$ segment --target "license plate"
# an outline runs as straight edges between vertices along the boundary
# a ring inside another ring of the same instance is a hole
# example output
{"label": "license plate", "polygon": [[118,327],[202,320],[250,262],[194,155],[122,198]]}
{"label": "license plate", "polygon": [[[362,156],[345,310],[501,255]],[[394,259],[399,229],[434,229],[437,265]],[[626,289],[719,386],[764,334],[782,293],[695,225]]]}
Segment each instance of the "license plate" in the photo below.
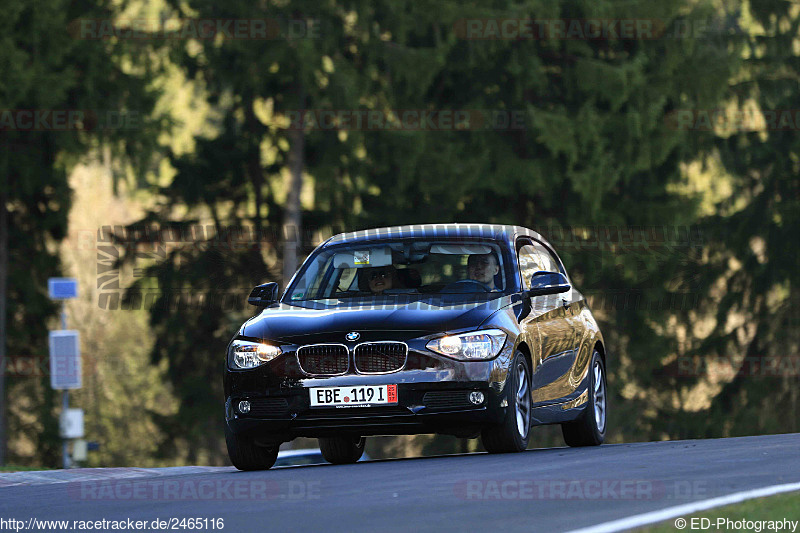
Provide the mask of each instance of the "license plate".
{"label": "license plate", "polygon": [[334,407],[338,408],[355,407],[367,407],[371,406],[397,404],[397,384],[385,385],[340,387],[323,387],[310,389],[310,407]]}

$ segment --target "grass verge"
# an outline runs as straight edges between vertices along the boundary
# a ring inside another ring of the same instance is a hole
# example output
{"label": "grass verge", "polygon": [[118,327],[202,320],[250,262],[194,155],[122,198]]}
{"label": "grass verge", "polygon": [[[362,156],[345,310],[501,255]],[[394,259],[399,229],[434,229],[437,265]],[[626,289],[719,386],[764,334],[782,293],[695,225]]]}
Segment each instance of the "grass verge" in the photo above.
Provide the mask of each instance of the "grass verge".
{"label": "grass verge", "polygon": [[[783,527],[783,520],[800,521],[800,491],[756,499],[680,517],[686,521],[683,530],[676,527],[677,518],[637,530],[637,531],[657,533],[683,531],[777,531],[793,531],[790,524],[787,529]],[[748,525],[739,521],[751,522],[768,521],[775,521],[777,526],[771,526],[766,523]],[[797,524],[796,533],[800,531],[800,524]],[[725,521],[718,523],[719,518]],[[708,522],[702,520],[707,518]]]}

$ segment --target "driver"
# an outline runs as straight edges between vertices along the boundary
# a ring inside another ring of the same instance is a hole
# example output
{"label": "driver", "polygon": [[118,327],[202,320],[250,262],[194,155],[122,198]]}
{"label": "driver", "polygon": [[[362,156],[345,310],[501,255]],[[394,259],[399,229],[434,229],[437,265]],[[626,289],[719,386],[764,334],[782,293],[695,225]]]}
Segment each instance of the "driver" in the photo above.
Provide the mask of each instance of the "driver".
{"label": "driver", "polygon": [[490,291],[498,290],[494,282],[495,275],[499,273],[499,265],[493,253],[487,254],[473,254],[468,256],[467,273],[469,279],[480,282],[488,287]]}

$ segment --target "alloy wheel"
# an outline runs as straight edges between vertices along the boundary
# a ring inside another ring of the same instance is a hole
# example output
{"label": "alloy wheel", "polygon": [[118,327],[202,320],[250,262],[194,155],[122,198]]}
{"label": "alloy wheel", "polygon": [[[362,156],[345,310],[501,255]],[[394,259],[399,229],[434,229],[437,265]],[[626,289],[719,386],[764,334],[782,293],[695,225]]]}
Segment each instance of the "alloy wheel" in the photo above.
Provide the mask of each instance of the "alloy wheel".
{"label": "alloy wheel", "polygon": [[599,360],[596,360],[593,367],[594,387],[593,393],[594,399],[594,411],[595,421],[598,431],[603,432],[605,428],[606,420],[606,392],[602,366]]}
{"label": "alloy wheel", "polygon": [[516,370],[516,375],[518,387],[515,404],[517,427],[519,434],[523,439],[526,437],[530,427],[530,398],[527,374],[524,364],[520,361],[517,365]]}

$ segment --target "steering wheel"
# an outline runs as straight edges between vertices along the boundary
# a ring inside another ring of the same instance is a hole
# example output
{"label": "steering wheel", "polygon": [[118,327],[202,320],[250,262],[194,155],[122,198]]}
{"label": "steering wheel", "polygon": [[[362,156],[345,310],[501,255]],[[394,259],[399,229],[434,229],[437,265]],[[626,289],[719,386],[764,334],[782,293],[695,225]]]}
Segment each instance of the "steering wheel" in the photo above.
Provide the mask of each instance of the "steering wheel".
{"label": "steering wheel", "polygon": [[[491,288],[485,284],[479,281],[471,279],[467,279],[461,280],[449,284],[444,287],[441,292],[445,293],[446,292],[467,293],[474,292],[491,292]],[[476,290],[480,288],[480,291]]]}

